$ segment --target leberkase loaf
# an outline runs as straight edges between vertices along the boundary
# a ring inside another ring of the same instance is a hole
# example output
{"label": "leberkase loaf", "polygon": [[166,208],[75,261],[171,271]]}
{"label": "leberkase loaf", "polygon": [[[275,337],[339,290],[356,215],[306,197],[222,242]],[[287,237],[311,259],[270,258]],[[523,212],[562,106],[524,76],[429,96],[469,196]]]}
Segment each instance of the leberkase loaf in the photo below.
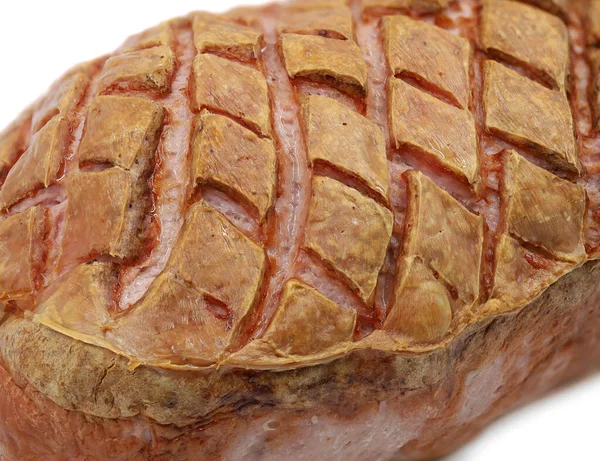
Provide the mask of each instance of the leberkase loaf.
{"label": "leberkase loaf", "polygon": [[423,460],[443,455],[464,444],[494,418],[600,365],[600,93],[600,1],[416,0],[314,0],[233,10],[220,16],[199,12],[163,23],[129,39],[116,52],[72,68],[0,135],[0,458],[4,460]]}

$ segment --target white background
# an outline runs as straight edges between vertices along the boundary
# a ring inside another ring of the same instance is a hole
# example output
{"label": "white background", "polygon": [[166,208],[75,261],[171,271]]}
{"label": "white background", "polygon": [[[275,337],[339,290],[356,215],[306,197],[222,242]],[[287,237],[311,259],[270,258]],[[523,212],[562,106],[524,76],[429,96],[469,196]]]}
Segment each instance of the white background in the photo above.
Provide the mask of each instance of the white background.
{"label": "white background", "polygon": [[[0,128],[6,125],[29,103],[43,93],[52,82],[71,66],[113,50],[128,36],[170,17],[201,9],[218,12],[242,4],[260,4],[258,0],[165,0],[159,1],[103,0],[70,2],[57,0],[36,2],[0,0]],[[464,449],[447,458],[451,461],[600,460],[600,374],[596,374],[551,395],[545,399],[504,417],[492,425],[477,439]]]}

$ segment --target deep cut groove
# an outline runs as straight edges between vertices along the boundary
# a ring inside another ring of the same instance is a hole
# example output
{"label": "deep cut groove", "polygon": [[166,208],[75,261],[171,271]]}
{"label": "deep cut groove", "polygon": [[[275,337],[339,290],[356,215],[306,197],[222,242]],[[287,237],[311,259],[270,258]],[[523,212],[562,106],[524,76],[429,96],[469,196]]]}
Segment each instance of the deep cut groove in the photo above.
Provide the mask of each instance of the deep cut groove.
{"label": "deep cut groove", "polygon": [[[550,76],[541,73],[519,60],[498,50],[493,50],[483,51],[489,60],[493,60],[514,71],[520,75],[552,91],[561,91],[556,88],[554,83]],[[560,85],[560,81],[556,84]]]}
{"label": "deep cut groove", "polygon": [[387,197],[369,187],[366,181],[357,174],[347,171],[345,171],[330,163],[323,160],[317,159],[313,164],[313,174],[315,175],[328,177],[356,190],[365,196],[377,202],[383,206],[389,208],[389,205]]}
{"label": "deep cut groove", "polygon": [[310,80],[301,77],[297,77],[292,80],[298,94],[303,95],[314,95],[325,96],[336,100],[350,109],[357,112],[364,114],[364,104],[361,98],[355,97],[344,92],[325,83]]}
{"label": "deep cut groove", "polygon": [[257,304],[249,317],[245,331],[241,333],[241,345],[249,340],[260,336],[269,324],[277,308],[284,282],[290,277],[300,246],[302,228],[306,220],[310,193],[310,172],[307,158],[306,145],[299,119],[300,109],[292,85],[277,48],[278,43],[277,26],[273,11],[266,10],[260,20],[265,42],[262,54],[262,63],[269,89],[274,137],[278,157],[277,194],[271,218],[267,224],[268,233],[266,248],[269,266]]}
{"label": "deep cut groove", "polygon": [[585,169],[585,180],[583,184],[586,190],[588,202],[585,219],[585,231],[586,251],[592,255],[597,254],[600,246],[600,138],[593,124],[591,101],[594,78],[591,67],[585,56],[586,46],[586,33],[583,22],[579,17],[575,17],[576,23],[570,22],[569,27],[569,34],[571,41],[571,74],[573,82],[571,103],[575,121],[575,125],[579,140],[581,159]]}
{"label": "deep cut groove", "polygon": [[188,20],[172,26],[175,33],[175,51],[177,66],[170,95],[161,101],[167,111],[167,120],[163,128],[157,155],[155,171],[153,175],[154,207],[153,213],[159,224],[159,235],[148,256],[141,264],[124,268],[121,273],[120,282],[120,309],[126,309],[141,298],[154,280],[165,267],[170,254],[179,236],[184,221],[190,180],[189,170],[193,113],[190,108],[188,89],[192,71],[192,63],[196,53],[191,25]]}
{"label": "deep cut groove", "polygon": [[78,105],[74,108],[73,115],[69,114],[70,120],[69,119],[68,141],[64,156],[61,160],[56,182],[47,187],[41,187],[32,192],[25,198],[19,201],[13,205],[5,212],[7,216],[26,210],[32,206],[41,205],[51,205],[58,204],[64,201],[66,197],[64,186],[64,182],[67,175],[71,172],[73,168],[77,168],[77,164],[74,160],[77,155],[79,144],[83,136],[84,129],[87,116],[87,110],[89,103],[94,95],[98,82],[100,73],[103,65],[107,58],[106,56],[89,63],[90,68],[87,73],[89,78],[88,85],[84,90]]}
{"label": "deep cut groove", "polygon": [[249,59],[243,59],[239,56],[228,50],[219,49],[219,48],[206,47],[202,50],[202,54],[208,54],[222,58],[231,61],[235,63],[242,64],[257,70],[260,70],[258,64],[258,57],[254,56],[253,58]]}
{"label": "deep cut groove", "polygon": [[67,204],[65,195],[62,202],[59,203],[54,206],[49,207],[49,224],[50,228],[48,237],[49,247],[47,253],[46,268],[43,276],[45,281],[44,286],[48,286],[51,282],[57,278],[55,270],[60,254],[61,244],[64,233],[64,228],[65,212]]}
{"label": "deep cut groove", "polygon": [[49,206],[58,205],[66,200],[66,195],[65,188],[59,184],[54,184],[49,187],[40,189],[30,197],[24,199],[13,206],[7,211],[6,216],[11,216],[15,214],[20,213],[34,206],[40,205]]}
{"label": "deep cut groove", "polygon": [[409,71],[402,71],[394,75],[394,77],[402,80],[417,89],[436,98],[445,103],[459,109],[464,109],[456,100],[451,93],[444,91],[440,88],[433,85],[428,82],[416,73]]}
{"label": "deep cut groove", "polygon": [[[61,167],[62,174],[56,184],[41,191],[31,199],[36,201],[32,204],[49,204],[49,234],[47,239],[48,247],[46,251],[46,266],[42,274],[44,282],[42,289],[49,285],[60,276],[56,269],[62,243],[62,238],[64,234],[64,212],[66,208],[66,189],[64,184],[70,174],[78,169],[77,155],[87,120],[87,110],[96,92],[103,66],[108,57],[104,57],[93,63],[89,76],[89,83],[70,123],[70,143]],[[56,196],[52,204],[52,197],[54,193]]]}
{"label": "deep cut groove", "polygon": [[[338,294],[339,288],[334,291],[333,300],[340,298],[347,297],[351,294],[358,300],[360,299],[359,294],[359,287],[352,279],[342,272],[337,269],[334,264],[324,258],[316,251],[308,247],[304,247],[301,252],[306,254],[308,258],[299,258],[296,263],[294,271],[294,275],[311,272],[310,270],[320,273],[322,277],[331,280],[330,284],[333,289],[333,285],[343,286],[345,294],[341,296]],[[362,301],[362,309],[359,310],[363,315],[372,316],[372,308]],[[313,268],[307,269],[305,264],[311,260]],[[319,285],[323,285],[321,282]]]}
{"label": "deep cut groove", "polygon": [[479,290],[479,301],[484,302],[490,296],[495,272],[495,250],[502,217],[501,212],[500,193],[503,177],[502,173],[503,165],[501,154],[488,152],[486,147],[493,138],[486,131],[484,124],[483,89],[483,64],[486,58],[485,54],[477,49],[477,44],[479,40],[480,17],[478,9],[473,9],[473,19],[467,32],[474,51],[471,59],[470,72],[470,78],[472,91],[470,109],[474,117],[477,133],[481,180],[480,193],[480,199],[477,210],[483,217],[483,240],[480,265]]}
{"label": "deep cut groove", "polygon": [[373,311],[378,327],[385,321],[394,287],[397,268],[397,263],[400,253],[405,215],[406,199],[406,185],[401,173],[407,169],[404,164],[392,161],[392,147],[389,127],[388,110],[387,84],[389,77],[389,71],[383,45],[383,32],[379,18],[372,17],[362,14],[362,6],[360,1],[353,1],[349,4],[353,11],[356,39],[367,65],[368,92],[365,105],[366,109],[365,116],[372,122],[379,126],[383,132],[386,142],[386,152],[390,190],[390,202],[394,216],[394,224],[391,238],[387,249],[383,266],[379,274],[375,292]]}
{"label": "deep cut groove", "polygon": [[251,131],[258,137],[262,139],[271,139],[270,135],[261,133],[257,128],[257,127],[240,117],[234,115],[228,112],[217,107],[203,105],[203,106],[198,107],[198,114],[204,110],[205,110],[213,114],[219,115],[230,119],[237,124]]}
{"label": "deep cut groove", "polygon": [[[209,190],[213,190],[220,193],[220,195],[228,198],[225,200],[235,202],[236,206],[236,211],[245,215],[240,217],[245,222],[254,222],[253,228],[257,228],[260,221],[259,209],[242,193],[233,189],[227,185],[214,180],[198,180],[196,186],[197,192],[193,194],[210,201],[210,198],[207,198],[207,193],[210,194]],[[218,207],[218,201],[213,204]]]}
{"label": "deep cut groove", "polygon": [[226,192],[210,185],[199,185],[197,192],[192,200],[194,202],[201,200],[211,207],[222,214],[243,233],[248,237],[258,243],[264,243],[264,235],[262,230],[257,221],[256,217],[251,214],[243,202]]}
{"label": "deep cut groove", "polygon": [[321,259],[319,255],[309,249],[302,249],[299,255],[294,273],[294,277],[317,289],[321,293],[341,306],[356,311],[358,315],[372,319],[372,310],[351,287],[350,282],[332,268],[329,264]]}
{"label": "deep cut groove", "polygon": [[404,144],[391,150],[393,158],[397,158],[399,162],[403,163],[410,169],[418,170],[428,176],[439,186],[446,190],[469,208],[476,209],[476,204],[479,199],[478,195],[480,187],[479,182],[472,184],[468,184],[467,181],[445,168],[437,162],[435,157],[410,145]]}
{"label": "deep cut groove", "polygon": [[[101,172],[108,169],[113,168],[115,165],[109,162],[87,162],[79,165],[79,171],[84,172]],[[129,170],[126,168],[118,167],[127,171]]]}

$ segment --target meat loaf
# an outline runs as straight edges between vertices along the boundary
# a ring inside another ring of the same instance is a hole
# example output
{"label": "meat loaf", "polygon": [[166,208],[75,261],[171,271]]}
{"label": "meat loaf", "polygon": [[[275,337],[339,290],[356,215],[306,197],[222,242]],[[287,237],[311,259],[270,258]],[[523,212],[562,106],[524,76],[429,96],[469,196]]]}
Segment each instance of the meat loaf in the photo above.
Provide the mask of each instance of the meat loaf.
{"label": "meat loaf", "polygon": [[0,460],[425,460],[445,454],[467,442],[492,419],[600,365],[600,75],[600,1],[537,0],[522,2],[506,0],[300,0],[290,3],[239,9],[220,15],[199,12],[165,22],[130,38],[114,53],[72,68],[0,135]]}

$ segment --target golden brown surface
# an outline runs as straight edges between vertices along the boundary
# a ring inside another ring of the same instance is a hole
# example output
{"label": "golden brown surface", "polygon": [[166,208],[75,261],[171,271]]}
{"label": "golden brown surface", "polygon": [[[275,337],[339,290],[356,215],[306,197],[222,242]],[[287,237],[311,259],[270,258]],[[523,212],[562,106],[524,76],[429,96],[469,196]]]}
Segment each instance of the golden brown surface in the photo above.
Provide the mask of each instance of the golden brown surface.
{"label": "golden brown surface", "polygon": [[170,47],[166,46],[158,46],[128,53],[108,59],[105,64],[99,82],[99,94],[105,94],[111,91],[120,90],[142,91],[147,90],[165,93],[170,90],[170,81],[174,68],[174,62],[175,58]]}
{"label": "golden brown surface", "polygon": [[[92,172],[80,173],[69,178],[66,188],[68,202],[65,214],[64,236],[61,257],[61,265],[65,265],[71,262],[80,262],[101,255],[107,255],[123,258],[131,257],[132,253],[135,249],[130,242],[138,237],[134,233],[137,228],[136,223],[128,223],[129,209],[129,204],[137,198],[132,195],[132,182],[128,172],[119,168],[112,168],[99,172]],[[79,242],[79,237],[86,235],[85,243]]]}
{"label": "golden brown surface", "polygon": [[317,36],[289,34],[282,34],[280,38],[283,58],[289,76],[293,78],[304,77],[308,79],[320,82],[332,82],[334,86],[343,91],[360,95],[366,94],[367,88],[367,70],[360,49],[352,40],[335,40]]}
{"label": "golden brown surface", "polygon": [[418,78],[442,91],[461,107],[466,108],[468,104],[470,94],[469,75],[471,47],[469,41],[437,27],[402,16],[388,16],[383,19],[385,38],[386,53],[390,70],[396,75],[406,74]]}
{"label": "golden brown surface", "polygon": [[[590,102],[593,113],[593,126],[596,131],[600,130],[600,48],[589,48],[587,54],[590,66],[591,76],[592,74],[591,89],[591,98]],[[599,16],[600,18],[600,11]]]}
{"label": "golden brown surface", "polygon": [[194,43],[199,53],[212,52],[250,62],[254,61],[258,58],[260,51],[260,42],[261,36],[260,32],[250,27],[233,23],[217,16],[203,13],[199,13],[194,16],[193,25]]}
{"label": "golden brown surface", "polygon": [[[569,53],[568,30],[564,22],[559,18],[550,14],[516,1],[494,0],[486,0],[482,11],[481,40],[483,48],[489,53],[511,62],[519,63],[526,67],[548,85],[555,89],[562,90],[565,85],[565,80],[568,73]],[[522,46],[523,42],[529,43],[526,47]]]}
{"label": "golden brown surface", "polygon": [[164,274],[159,276],[135,309],[129,311],[114,329],[108,332],[107,337],[119,347],[147,363],[179,362],[185,356],[185,363],[204,365],[214,363],[227,344],[228,332],[228,317],[226,311],[211,309],[210,295],[199,289],[195,289],[172,275]]}
{"label": "golden brown surface", "polygon": [[585,204],[585,189],[581,186],[557,177],[522,158],[514,150],[506,153],[504,188],[502,197],[505,208],[505,218],[508,232],[526,242],[543,248],[558,258],[576,263],[586,256],[583,241],[583,219]]}
{"label": "golden brown surface", "polygon": [[173,34],[169,22],[165,22],[128,38],[124,43],[123,50],[125,53],[150,48],[161,46],[173,47]]}
{"label": "golden brown surface", "polygon": [[316,253],[349,281],[365,301],[369,302],[373,295],[377,280],[377,275],[382,267],[392,228],[393,215],[387,209],[349,187],[332,179],[316,176],[313,180],[313,195],[306,227],[305,246]]}
{"label": "golden brown surface", "polygon": [[[182,459],[191,459],[192,434],[212,434],[200,452],[225,459],[285,457],[292,440],[315,437],[311,410],[334,426],[332,415],[346,415],[361,428],[373,414],[372,402],[400,402],[407,390],[423,393],[440,408],[411,435],[399,433],[388,443],[364,442],[380,459],[429,458],[452,449],[517,400],[528,376],[552,375],[552,383],[569,373],[597,364],[597,356],[557,371],[543,362],[522,371],[507,351],[494,351],[499,341],[517,356],[542,345],[548,336],[598,346],[584,319],[595,318],[597,274],[594,261],[600,253],[599,66],[595,4],[571,6],[561,1],[514,2],[510,1],[362,0],[300,1],[220,14],[196,13],[160,24],[129,39],[115,53],[72,69],[0,135],[0,377],[27,409],[41,405],[58,419],[76,420],[58,407],[99,417],[93,424],[118,431],[144,416],[147,427],[174,431],[159,458],[177,454],[172,441],[181,438]],[[296,434],[274,436],[284,448],[246,453],[244,435],[262,426],[269,414],[286,416]],[[482,410],[465,416],[445,389],[431,391],[443,381],[468,389],[471,373],[492,373],[477,394]],[[317,441],[288,457],[352,459],[344,447],[336,452]],[[495,404],[489,382],[500,380],[495,373],[506,373],[507,403]],[[130,438],[143,459],[150,456],[147,439],[138,432]],[[7,426],[0,421],[0,442],[18,454],[27,449],[6,440]],[[377,428],[401,426],[398,415],[373,423]],[[75,453],[96,457],[99,440]],[[536,340],[515,339],[527,323]],[[349,430],[346,440],[354,447],[366,439]],[[578,328],[552,322],[576,316]],[[14,403],[0,397],[0,407],[12,415]],[[245,429],[225,423],[239,414]],[[413,404],[414,417],[423,418],[424,407]],[[540,315],[536,331],[529,312]],[[223,437],[238,441],[223,448]]]}
{"label": "golden brown surface", "polygon": [[578,170],[580,161],[577,157],[572,116],[568,99],[564,93],[547,89],[494,61],[488,60],[484,65],[484,92],[483,99],[486,129],[493,133],[497,133],[518,145],[531,146],[541,156],[560,167],[566,169]]}
{"label": "golden brown surface", "polygon": [[[0,134],[0,185],[3,183],[10,169],[26,149],[28,144],[28,140],[30,135],[30,114],[26,112],[10,125],[3,130]],[[27,122],[23,121],[27,118]]]}
{"label": "golden brown surface", "polygon": [[157,146],[164,115],[163,108],[158,104],[142,98],[113,96],[98,96],[92,102],[88,116],[88,123],[79,150],[79,163],[108,163],[129,170],[138,162],[145,162],[149,158],[153,158]]}
{"label": "golden brown surface", "polygon": [[0,208],[5,209],[26,197],[37,190],[49,186],[55,182],[58,177],[65,148],[65,138],[67,134],[68,126],[67,121],[60,116],[56,116],[50,121],[33,136],[29,147],[10,170],[0,191]]}
{"label": "golden brown surface", "polygon": [[245,236],[215,210],[196,204],[190,210],[179,241],[172,253],[166,269],[172,271],[176,276],[189,283],[195,288],[206,292],[218,302],[224,305],[227,312],[229,328],[235,329],[240,319],[245,316],[255,303],[265,271],[265,256],[262,248]]}
{"label": "golden brown surface", "polygon": [[303,117],[305,126],[308,156],[313,166],[321,162],[334,167],[349,175],[354,175],[387,200],[389,184],[385,146],[385,138],[378,126],[363,116],[349,109],[342,104],[330,98],[316,95],[305,96],[302,102]]}
{"label": "golden brown surface", "polygon": [[336,38],[353,40],[353,23],[351,13],[349,9],[332,6],[331,9],[324,4],[322,9],[305,9],[297,10],[292,7],[281,16],[281,25],[278,26],[279,33],[285,33],[306,34],[326,36],[332,38]]}
{"label": "golden brown surface", "polygon": [[389,105],[391,132],[397,148],[407,145],[415,148],[435,158],[443,167],[465,178],[470,183],[476,182],[478,174],[478,163],[476,129],[474,120],[470,112],[458,109],[437,99],[419,90],[399,79],[392,79],[390,83],[390,96]]}
{"label": "golden brown surface", "polygon": [[0,221],[0,293],[3,299],[26,297],[34,291],[37,285],[38,271],[44,257],[43,250],[47,224],[47,208],[38,206]]}
{"label": "golden brown surface", "polygon": [[276,182],[276,153],[272,141],[260,138],[251,131],[239,125],[227,117],[203,111],[196,120],[196,129],[192,142],[192,176],[199,183],[206,183],[228,191],[254,207],[261,221],[264,218],[273,201]]}
{"label": "golden brown surface", "polygon": [[271,131],[268,98],[266,81],[260,72],[248,66],[232,62],[224,58],[207,54],[201,54],[196,57],[194,61],[195,95],[195,105],[198,110],[206,109],[219,111],[240,119],[263,136],[269,136]]}
{"label": "golden brown surface", "polygon": [[479,296],[479,282],[478,278],[483,235],[483,221],[480,216],[473,214],[462,205],[420,172],[410,170],[407,174],[408,188],[408,206],[406,220],[412,224],[407,229],[404,241],[404,254],[421,258],[436,274],[438,278],[447,283],[455,292],[455,296],[467,305],[475,302]]}
{"label": "golden brown surface", "polygon": [[42,99],[36,106],[32,118],[32,125],[31,129],[33,133],[37,132],[53,118],[58,115],[64,118],[70,116],[82,99],[86,90],[90,83],[85,67],[82,72],[77,71],[56,82],[49,90],[46,98]]}
{"label": "golden brown surface", "polygon": [[451,298],[446,287],[435,276],[423,261],[417,256],[411,256],[399,261],[399,281],[392,306],[383,326],[383,330],[404,334],[414,338],[419,342],[428,343],[438,341],[443,338],[450,327],[452,319],[452,311]]}

